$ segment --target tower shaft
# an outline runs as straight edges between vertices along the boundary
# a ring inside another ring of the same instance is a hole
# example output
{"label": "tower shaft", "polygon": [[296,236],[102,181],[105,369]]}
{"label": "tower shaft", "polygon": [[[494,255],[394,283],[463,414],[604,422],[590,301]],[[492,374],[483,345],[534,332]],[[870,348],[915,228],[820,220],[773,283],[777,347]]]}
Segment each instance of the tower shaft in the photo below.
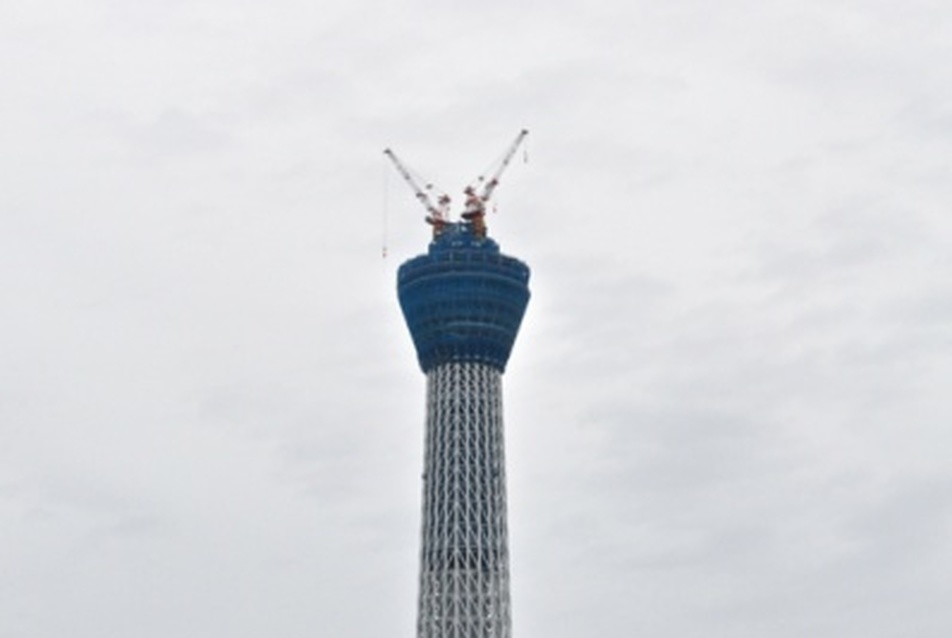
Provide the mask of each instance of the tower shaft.
{"label": "tower shaft", "polygon": [[406,261],[398,271],[398,297],[416,349],[418,362],[427,379],[426,431],[418,629],[417,638],[511,638],[508,550],[501,379],[529,300],[529,268],[519,260],[502,254],[494,241],[484,235],[477,224],[448,222],[430,244],[427,253]]}
{"label": "tower shaft", "polygon": [[501,373],[489,365],[469,362],[452,362],[437,366],[427,374],[427,406],[421,564],[419,597],[418,638],[507,638],[511,635],[501,381]]}

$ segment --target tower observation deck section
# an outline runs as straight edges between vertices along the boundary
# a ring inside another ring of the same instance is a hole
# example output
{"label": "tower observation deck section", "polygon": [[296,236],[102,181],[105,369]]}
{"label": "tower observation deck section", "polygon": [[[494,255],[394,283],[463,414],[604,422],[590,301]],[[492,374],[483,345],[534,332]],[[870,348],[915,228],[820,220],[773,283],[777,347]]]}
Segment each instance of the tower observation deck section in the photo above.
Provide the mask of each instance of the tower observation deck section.
{"label": "tower observation deck section", "polygon": [[506,500],[501,379],[529,299],[529,268],[521,261],[501,254],[497,244],[466,222],[447,223],[430,243],[427,254],[406,261],[398,270],[398,295],[427,383],[422,535],[417,638],[511,638]]}

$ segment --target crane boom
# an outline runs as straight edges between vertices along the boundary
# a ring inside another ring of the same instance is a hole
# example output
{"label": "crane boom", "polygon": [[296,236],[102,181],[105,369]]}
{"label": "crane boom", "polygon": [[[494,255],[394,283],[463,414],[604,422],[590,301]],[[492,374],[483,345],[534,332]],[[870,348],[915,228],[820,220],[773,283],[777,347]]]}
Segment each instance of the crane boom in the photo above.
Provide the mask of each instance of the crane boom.
{"label": "crane boom", "polygon": [[[482,191],[479,195],[480,199],[484,202],[488,201],[496,187],[498,186],[500,177],[507,167],[528,133],[528,129],[522,129],[516,138],[507,150],[502,159],[496,171],[485,184]],[[481,176],[479,181],[484,180]]]}
{"label": "crane boom", "polygon": [[449,198],[444,195],[439,198],[440,206],[434,205],[425,189],[419,185],[405,165],[400,161],[392,150],[388,148],[384,150],[384,154],[387,155],[403,178],[413,190],[416,197],[423,205],[434,220],[443,221],[449,204]]}
{"label": "crane boom", "polygon": [[[509,164],[524,139],[528,134],[528,130],[523,129],[506,151],[491,178],[483,184],[481,192],[477,192],[476,185],[470,185],[464,191],[465,197],[465,209],[462,215],[463,219],[470,223],[475,234],[479,237],[484,237],[486,230],[484,219],[485,215],[486,205],[499,183],[500,177]],[[481,175],[477,181],[484,182],[485,178]]]}

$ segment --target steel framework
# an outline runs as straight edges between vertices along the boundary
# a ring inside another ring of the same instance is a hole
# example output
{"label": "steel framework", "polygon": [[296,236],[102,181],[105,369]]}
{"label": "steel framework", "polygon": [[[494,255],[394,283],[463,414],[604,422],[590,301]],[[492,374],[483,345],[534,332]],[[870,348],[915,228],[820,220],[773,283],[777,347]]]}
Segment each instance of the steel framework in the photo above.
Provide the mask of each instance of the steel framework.
{"label": "steel framework", "polygon": [[437,367],[427,375],[427,411],[418,638],[469,637],[510,637],[509,582],[501,386],[501,373],[487,365],[476,363],[449,363]]}

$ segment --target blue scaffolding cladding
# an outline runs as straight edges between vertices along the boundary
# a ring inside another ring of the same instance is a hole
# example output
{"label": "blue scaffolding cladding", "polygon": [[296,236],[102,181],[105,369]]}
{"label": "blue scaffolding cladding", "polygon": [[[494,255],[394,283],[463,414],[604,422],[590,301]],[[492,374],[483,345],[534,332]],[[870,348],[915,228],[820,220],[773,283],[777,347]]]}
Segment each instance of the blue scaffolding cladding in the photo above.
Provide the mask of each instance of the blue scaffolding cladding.
{"label": "blue scaffolding cladding", "polygon": [[523,262],[500,253],[499,246],[492,239],[477,236],[468,223],[447,223],[429,246],[428,253],[408,260],[398,270],[398,294],[401,308],[412,335],[420,366],[425,373],[444,362],[473,362],[487,364],[500,371],[504,371],[530,296],[528,287],[529,269]]}

